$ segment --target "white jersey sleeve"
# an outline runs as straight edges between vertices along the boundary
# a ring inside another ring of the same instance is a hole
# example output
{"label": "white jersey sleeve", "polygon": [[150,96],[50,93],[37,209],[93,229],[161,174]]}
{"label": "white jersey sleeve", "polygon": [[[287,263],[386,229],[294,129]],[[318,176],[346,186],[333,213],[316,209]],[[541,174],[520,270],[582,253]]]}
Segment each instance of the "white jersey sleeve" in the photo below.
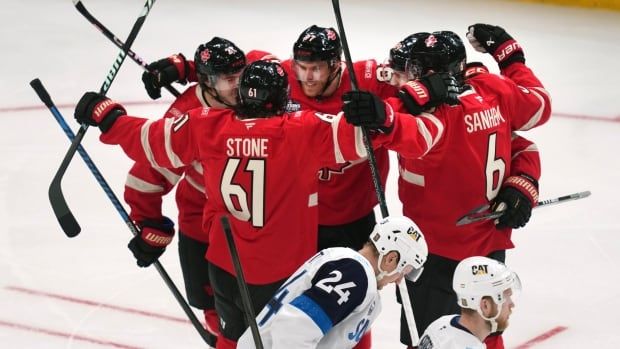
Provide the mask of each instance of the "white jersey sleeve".
{"label": "white jersey sleeve", "polygon": [[[257,323],[265,348],[351,348],[356,345],[380,312],[380,307],[374,271],[369,262],[357,252],[347,248],[331,248],[319,252],[298,269],[280,288],[257,317]],[[251,331],[247,330],[238,341],[238,348],[254,348]]]}
{"label": "white jersey sleeve", "polygon": [[465,348],[470,349],[486,349],[486,345],[465,328],[460,325],[458,321],[460,317],[459,315],[447,315],[441,317],[433,322],[425,331],[421,337],[418,345],[418,349],[461,349]]}

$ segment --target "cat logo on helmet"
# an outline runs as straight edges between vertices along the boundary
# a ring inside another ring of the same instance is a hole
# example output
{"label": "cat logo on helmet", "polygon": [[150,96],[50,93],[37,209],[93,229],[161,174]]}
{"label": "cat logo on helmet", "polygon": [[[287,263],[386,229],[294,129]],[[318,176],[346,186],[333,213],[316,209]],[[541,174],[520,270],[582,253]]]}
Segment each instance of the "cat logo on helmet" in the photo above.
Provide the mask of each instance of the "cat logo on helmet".
{"label": "cat logo on helmet", "polygon": [[434,47],[434,46],[437,42],[437,40],[434,35],[429,35],[425,40],[426,47]]}
{"label": "cat logo on helmet", "polygon": [[484,275],[488,274],[488,265],[472,265],[472,275]]}
{"label": "cat logo on helmet", "polygon": [[417,230],[412,226],[408,228],[407,234],[410,236],[416,241],[420,241],[419,240],[422,236],[418,230]]}

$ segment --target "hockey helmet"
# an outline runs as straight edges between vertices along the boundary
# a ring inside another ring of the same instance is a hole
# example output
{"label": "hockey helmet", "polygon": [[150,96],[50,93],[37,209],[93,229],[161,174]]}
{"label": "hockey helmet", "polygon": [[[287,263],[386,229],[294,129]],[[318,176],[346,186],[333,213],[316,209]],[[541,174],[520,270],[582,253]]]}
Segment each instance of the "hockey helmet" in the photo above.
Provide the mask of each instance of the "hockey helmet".
{"label": "hockey helmet", "polygon": [[416,42],[412,47],[410,53],[410,59],[407,66],[407,72],[416,78],[424,76],[430,71],[439,72],[447,72],[458,78],[462,73],[465,64],[466,56],[465,48],[461,39],[454,32],[448,31],[437,31],[420,38]]}
{"label": "hockey helmet", "polygon": [[[428,248],[424,237],[419,227],[409,218],[402,216],[391,216],[385,218],[376,224],[369,238],[379,252],[379,262],[378,260],[380,274],[378,278],[392,275],[396,273],[403,272],[408,266],[412,266],[412,271],[407,273],[406,278],[414,282],[421,274],[428,255]],[[397,267],[393,272],[388,272],[381,270],[381,264],[383,257],[391,251],[398,251],[400,258]]]}
{"label": "hockey helmet", "polygon": [[279,63],[259,60],[252,63],[245,68],[241,75],[239,85],[239,103],[236,109],[241,117],[265,117],[283,114],[288,98],[288,81],[287,74]]}
{"label": "hockey helmet", "polygon": [[406,64],[410,58],[410,54],[412,46],[420,39],[426,38],[430,34],[426,32],[418,32],[420,33],[415,33],[408,36],[404,39],[396,44],[393,48],[390,49],[388,63],[391,68],[396,71],[405,72]]}
{"label": "hockey helmet", "polygon": [[333,65],[341,60],[342,50],[340,39],[335,29],[330,27],[328,28],[312,25],[301,33],[293,47],[293,59],[299,61],[327,61],[330,65]]}
{"label": "hockey helmet", "polygon": [[206,82],[209,87],[215,87],[218,75],[223,74],[234,74],[239,72],[246,66],[246,59],[243,51],[230,41],[219,37],[215,37],[206,43],[200,45],[196,50],[194,60],[197,73],[202,77],[201,82]]}

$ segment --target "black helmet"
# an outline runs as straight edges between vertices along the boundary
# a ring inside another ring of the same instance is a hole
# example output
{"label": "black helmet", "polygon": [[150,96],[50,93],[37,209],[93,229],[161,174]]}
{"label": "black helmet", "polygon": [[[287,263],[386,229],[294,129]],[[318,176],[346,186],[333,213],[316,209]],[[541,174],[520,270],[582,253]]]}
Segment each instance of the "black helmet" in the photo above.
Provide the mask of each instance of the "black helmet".
{"label": "black helmet", "polygon": [[427,35],[425,38],[421,38],[411,47],[410,63],[408,70],[415,76],[423,76],[431,70],[437,72],[446,72],[451,73],[454,77],[459,78],[463,70],[466,58],[465,48],[460,38],[454,32],[448,31],[438,31]]}
{"label": "black helmet", "polygon": [[330,63],[334,63],[341,60],[342,50],[342,46],[338,35],[334,28],[326,28],[313,25],[303,31],[293,46],[293,59],[300,61],[326,61]]}
{"label": "black helmet", "polygon": [[286,73],[279,63],[259,60],[248,65],[242,72],[239,83],[239,102],[237,106],[237,113],[243,117],[265,117],[282,114],[288,101],[288,78]]}
{"label": "black helmet", "polygon": [[246,64],[246,60],[244,52],[233,43],[225,39],[219,37],[215,37],[208,42],[199,46],[196,51],[194,59],[197,73],[207,77],[210,76],[215,76],[219,74],[229,74],[239,72]]}
{"label": "black helmet", "polygon": [[411,34],[401,41],[397,43],[394,47],[390,49],[389,58],[389,64],[392,69],[398,71],[404,72],[406,69],[406,64],[410,57],[410,52],[412,47],[418,40],[426,38],[430,34],[426,32],[418,32],[420,33]]}

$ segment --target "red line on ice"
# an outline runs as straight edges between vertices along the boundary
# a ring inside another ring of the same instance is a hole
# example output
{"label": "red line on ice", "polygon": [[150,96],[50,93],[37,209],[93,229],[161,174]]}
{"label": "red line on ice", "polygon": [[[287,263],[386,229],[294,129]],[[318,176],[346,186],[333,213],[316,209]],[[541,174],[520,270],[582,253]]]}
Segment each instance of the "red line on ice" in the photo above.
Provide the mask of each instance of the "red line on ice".
{"label": "red line on ice", "polygon": [[81,299],[69,296],[56,294],[14,286],[6,286],[5,289],[30,295],[51,298],[60,300],[84,305],[104,308],[148,317],[171,321],[183,323],[191,323],[187,319],[161,314],[146,311],[142,310],[108,304],[98,302],[89,300]]}
{"label": "red line on ice", "polygon": [[526,342],[517,346],[515,349],[527,349],[532,347],[568,329],[564,326],[558,326],[538,336],[533,338]]}
{"label": "red line on ice", "polygon": [[[78,341],[87,342],[110,347],[126,349],[141,349],[141,347],[132,346],[107,340],[98,339],[79,335],[72,334],[54,330],[36,327],[0,320],[0,326],[18,329],[57,337],[68,338]],[[10,345],[9,343],[5,343],[6,346]]]}

